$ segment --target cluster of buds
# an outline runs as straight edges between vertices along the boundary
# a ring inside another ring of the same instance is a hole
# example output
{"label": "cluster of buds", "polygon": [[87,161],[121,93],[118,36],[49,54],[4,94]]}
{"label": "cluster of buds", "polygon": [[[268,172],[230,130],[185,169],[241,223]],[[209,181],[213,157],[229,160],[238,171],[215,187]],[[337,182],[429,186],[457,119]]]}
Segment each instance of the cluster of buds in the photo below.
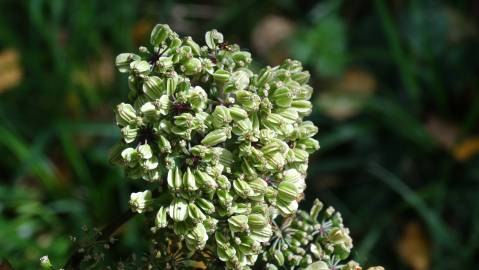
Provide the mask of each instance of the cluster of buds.
{"label": "cluster of buds", "polygon": [[323,205],[319,200],[315,200],[314,204],[309,213],[304,211],[300,210],[294,215],[284,219],[281,225],[277,226],[275,234],[271,239],[270,244],[267,251],[262,254],[262,258],[266,269],[270,270],[287,269],[308,269],[308,266],[314,269],[328,270],[332,269],[343,270],[361,270],[360,266],[355,261],[344,262],[349,256],[352,246],[352,240],[349,235],[349,231],[343,224],[342,215],[331,207],[323,209]]}
{"label": "cluster of buds", "polygon": [[[121,130],[121,141],[112,150],[110,161],[123,166],[127,177],[146,180],[150,189],[132,194],[130,204],[132,211],[149,215],[154,219],[153,231],[169,230],[183,241],[191,254],[210,250],[230,269],[250,269],[275,233],[274,219],[294,215],[303,196],[309,155],[319,148],[318,141],[312,138],[319,129],[311,122],[302,120],[312,111],[311,97],[313,89],[307,84],[310,75],[298,61],[287,60],[281,65],[254,72],[248,67],[252,60],[249,52],[240,50],[239,46],[224,43],[222,34],[215,30],[207,32],[205,36],[206,46],[201,46],[189,37],[181,38],[166,25],[157,25],[150,35],[150,48],[140,46],[139,53],[122,53],[116,57],[116,66],[120,72],[129,74],[129,102],[119,104],[116,109],[116,122]],[[156,202],[152,195],[153,188],[168,199]],[[330,254],[328,249],[318,247],[318,254]],[[344,229],[331,235],[348,235]]]}

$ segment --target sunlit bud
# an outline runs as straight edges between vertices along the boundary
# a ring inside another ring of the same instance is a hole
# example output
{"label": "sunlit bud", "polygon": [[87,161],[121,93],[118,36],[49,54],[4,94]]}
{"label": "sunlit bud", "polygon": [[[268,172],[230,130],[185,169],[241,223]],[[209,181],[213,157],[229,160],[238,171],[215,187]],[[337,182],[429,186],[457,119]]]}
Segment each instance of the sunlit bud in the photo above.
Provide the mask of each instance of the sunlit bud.
{"label": "sunlit bud", "polygon": [[134,141],[136,138],[138,134],[138,128],[127,125],[121,129],[121,133],[123,138],[126,143],[130,143]]}
{"label": "sunlit bud", "polygon": [[246,181],[239,179],[235,179],[233,182],[233,187],[237,195],[243,198],[247,198],[247,197],[252,195],[253,193],[253,191]]}
{"label": "sunlit bud", "polygon": [[273,257],[275,260],[278,266],[282,266],[284,263],[284,259],[283,252],[279,251],[281,250],[277,250],[275,251],[274,252]]}
{"label": "sunlit bud", "polygon": [[157,144],[159,149],[161,153],[170,153],[171,151],[171,145],[169,141],[162,135],[160,135],[157,141]]}
{"label": "sunlit bud", "polygon": [[210,234],[214,233],[217,229],[218,220],[216,219],[211,217],[207,217],[207,218],[203,223],[208,234]]}
{"label": "sunlit bud", "polygon": [[130,63],[130,67],[131,71],[138,75],[145,75],[149,73],[151,66],[147,61],[141,60],[136,60]]}
{"label": "sunlit bud", "polygon": [[257,174],[255,169],[250,163],[247,159],[243,159],[243,161],[241,165],[242,172],[247,175],[255,176]]}
{"label": "sunlit bud", "polygon": [[307,84],[300,86],[297,92],[296,97],[298,99],[308,100],[311,98],[314,89],[309,85],[305,85]]}
{"label": "sunlit bud", "polygon": [[173,191],[179,191],[182,187],[183,181],[183,176],[181,171],[179,168],[179,166],[175,166],[175,168],[172,168],[168,170],[167,179],[168,187]]}
{"label": "sunlit bud", "polygon": [[307,162],[309,157],[309,156],[308,152],[302,149],[296,148],[294,149],[293,150],[294,156],[296,161],[299,162]]}
{"label": "sunlit bud", "polygon": [[184,221],[187,217],[187,212],[188,204],[183,199],[175,198],[171,203],[168,210],[170,216],[173,220],[178,222],[180,221]]}
{"label": "sunlit bud", "polygon": [[231,92],[235,90],[243,90],[247,88],[250,82],[249,77],[247,72],[242,70],[238,70],[238,71],[232,73],[229,80],[228,85],[225,90],[227,92]]}
{"label": "sunlit bud", "polygon": [[193,55],[197,56],[200,55],[200,46],[190,37],[186,37],[186,38],[184,42],[185,45],[190,47],[192,51]]}
{"label": "sunlit bud", "polygon": [[271,67],[267,66],[269,67],[264,68],[260,73],[258,77],[257,82],[256,84],[259,86],[263,86],[271,79],[272,75]]}
{"label": "sunlit bud", "polygon": [[192,108],[198,110],[202,110],[206,107],[207,99],[208,99],[207,94],[204,89],[199,86],[195,86],[190,92],[190,101]]}
{"label": "sunlit bud", "polygon": [[299,115],[297,111],[295,109],[291,108],[282,108],[284,109],[280,109],[276,110],[276,113],[280,115],[284,119],[285,123],[292,124],[293,124],[298,121],[299,117]]}
{"label": "sunlit bud", "polygon": [[259,230],[265,227],[268,223],[268,222],[265,216],[260,214],[250,214],[248,217],[248,224],[251,230]]}
{"label": "sunlit bud", "polygon": [[272,235],[273,234],[271,225],[269,224],[267,224],[267,225],[260,229],[251,230],[251,234],[248,236],[254,240],[262,243],[265,242],[269,241]]}
{"label": "sunlit bud", "polygon": [[198,207],[202,209],[205,213],[210,214],[214,213],[215,211],[215,207],[213,203],[208,200],[207,200],[203,198],[198,198],[195,202]]}
{"label": "sunlit bud", "polygon": [[245,66],[243,65],[247,64],[251,63],[252,59],[251,58],[251,53],[250,53],[246,51],[236,51],[238,52],[234,52],[232,56],[233,60],[240,66]]}
{"label": "sunlit bud", "polygon": [[117,106],[116,113],[116,120],[117,124],[121,126],[125,126],[130,124],[135,126],[138,122],[138,118],[136,114],[136,112],[132,105],[126,103],[122,103]]}
{"label": "sunlit bud", "polygon": [[162,206],[158,211],[155,218],[155,223],[156,227],[160,228],[164,228],[168,225],[167,214],[167,210],[166,208]]}
{"label": "sunlit bud", "polygon": [[228,108],[229,111],[231,116],[234,121],[240,121],[244,119],[248,118],[248,113],[244,110],[241,108],[237,106],[235,106]]}
{"label": "sunlit bud", "polygon": [[248,216],[244,215],[237,215],[230,217],[228,220],[229,227],[232,232],[242,232],[249,231],[248,220]]}
{"label": "sunlit bud", "polygon": [[251,198],[257,200],[262,200],[264,193],[266,192],[267,184],[263,179],[259,178],[248,183],[253,191],[253,196],[252,194]]}
{"label": "sunlit bud", "polygon": [[205,33],[205,39],[207,46],[211,49],[212,49],[216,48],[217,44],[219,44],[223,43],[223,35],[215,29],[212,30]]}
{"label": "sunlit bud", "polygon": [[223,83],[227,82],[230,78],[230,73],[227,71],[221,69],[217,69],[212,75],[215,80],[219,82]]}
{"label": "sunlit bud", "polygon": [[291,106],[292,100],[292,95],[291,90],[285,87],[281,87],[279,88],[274,90],[270,96],[270,99],[277,105],[281,107],[287,107]]}
{"label": "sunlit bud", "polygon": [[265,159],[267,163],[267,164],[271,169],[278,170],[278,171],[282,170],[286,162],[285,158],[284,157],[281,153],[275,153],[271,155],[265,155]]}
{"label": "sunlit bud", "polygon": [[152,150],[149,144],[145,143],[138,146],[138,151],[141,157],[141,158],[146,159],[150,159],[152,156]]}
{"label": "sunlit bud", "polygon": [[296,186],[299,192],[303,192],[306,187],[305,180],[305,176],[299,172],[295,169],[289,169],[283,172],[283,182],[287,182],[292,183]]}
{"label": "sunlit bud", "polygon": [[228,150],[224,148],[219,148],[219,162],[225,166],[226,167],[230,167],[233,165],[234,159],[233,154]]}
{"label": "sunlit bud", "polygon": [[220,204],[225,207],[230,207],[232,203],[233,199],[233,197],[228,191],[224,190],[218,190],[217,194]]}
{"label": "sunlit bud", "polygon": [[231,188],[231,184],[227,177],[223,175],[221,175],[216,179],[219,188],[225,190],[229,190]]}
{"label": "sunlit bud", "polygon": [[139,155],[138,151],[133,148],[130,147],[125,149],[121,152],[121,155],[123,159],[125,162],[130,164],[139,159],[140,155]]}
{"label": "sunlit bud", "polygon": [[158,159],[156,157],[152,157],[152,158],[145,160],[144,159],[141,163],[142,168],[145,170],[153,170],[157,168],[158,166]]}
{"label": "sunlit bud", "polygon": [[143,104],[140,109],[141,112],[144,117],[145,121],[147,123],[154,120],[157,116],[157,111],[155,106],[152,102],[148,102],[144,104]]}
{"label": "sunlit bud", "polygon": [[236,101],[241,105],[248,111],[254,111],[258,110],[261,100],[259,96],[251,92],[245,90],[241,90],[236,92]]}
{"label": "sunlit bud", "polygon": [[116,66],[120,73],[125,73],[130,71],[130,63],[134,61],[137,61],[141,59],[141,57],[135,54],[129,53],[120,53],[116,58]]}
{"label": "sunlit bud", "polygon": [[231,117],[229,109],[224,106],[220,105],[219,105],[215,107],[215,109],[211,115],[211,121],[214,127],[216,128],[220,128],[226,125],[232,121],[232,117]]}
{"label": "sunlit bud", "polygon": [[310,78],[310,73],[307,71],[303,71],[299,72],[296,72],[291,74],[291,78],[301,84],[304,84],[308,82]]}
{"label": "sunlit bud", "polygon": [[160,114],[165,115],[167,115],[171,107],[171,102],[168,96],[169,95],[162,95],[160,98],[155,100],[154,103],[158,110]]}
{"label": "sunlit bud", "polygon": [[183,114],[174,117],[174,124],[179,127],[186,128],[190,128],[192,125],[194,117],[192,114],[188,113],[181,113]]}
{"label": "sunlit bud", "polygon": [[129,203],[130,207],[133,212],[142,213],[146,211],[148,211],[151,206],[152,202],[152,196],[151,191],[147,190],[142,192],[131,193],[130,197],[130,201]]}
{"label": "sunlit bud", "polygon": [[291,102],[291,107],[297,110],[301,115],[305,116],[310,114],[312,110],[312,104],[310,101],[304,100],[295,100]]}
{"label": "sunlit bud", "polygon": [[182,72],[183,70],[186,75],[194,75],[202,71],[202,64],[200,60],[197,58],[190,58],[181,66]]}
{"label": "sunlit bud", "polygon": [[188,208],[188,215],[191,220],[196,223],[203,222],[206,218],[206,217],[200,209],[200,208],[193,203],[189,203]]}
{"label": "sunlit bud", "polygon": [[156,46],[158,46],[162,44],[172,33],[173,32],[168,25],[164,24],[157,24],[153,29],[150,36],[150,41],[151,45]]}
{"label": "sunlit bud", "polygon": [[171,40],[168,46],[169,50],[169,52],[172,52],[172,50],[177,48],[182,45],[182,41],[175,32],[170,36],[170,40]]}
{"label": "sunlit bud", "polygon": [[259,135],[260,141],[264,143],[266,143],[270,141],[271,139],[276,138],[277,135],[275,131],[270,129],[261,129]]}
{"label": "sunlit bud", "polygon": [[221,128],[212,131],[205,136],[201,142],[204,145],[209,146],[213,146],[226,141],[227,139],[231,137],[231,129],[229,128]]}
{"label": "sunlit bud", "polygon": [[285,216],[288,215],[289,215],[297,211],[298,207],[298,204],[296,200],[291,201],[289,202],[285,202],[281,200],[278,200],[276,205],[281,214]]}
{"label": "sunlit bud", "polygon": [[187,247],[191,250],[199,250],[203,249],[208,239],[208,235],[204,226],[202,223],[197,223],[193,230],[189,232],[186,236],[186,241]]}
{"label": "sunlit bud", "polygon": [[270,155],[276,153],[286,153],[286,152],[289,148],[287,144],[285,142],[278,139],[272,139],[261,148],[261,152],[266,155]]}
{"label": "sunlit bud", "polygon": [[164,91],[164,87],[163,82],[159,77],[155,76],[149,76],[144,80],[142,88],[144,93],[149,97],[152,99],[156,99],[161,97],[163,95]]}
{"label": "sunlit bud", "polygon": [[195,174],[196,176],[197,184],[201,185],[199,186],[201,187],[208,190],[213,190],[217,188],[217,184],[213,178],[208,174],[200,170],[197,170]]}
{"label": "sunlit bud", "polygon": [[296,131],[298,139],[303,139],[308,138],[313,136],[318,133],[318,128],[310,121],[306,121],[302,123],[301,124],[297,129]]}
{"label": "sunlit bud", "polygon": [[296,199],[299,195],[300,192],[298,188],[294,183],[290,182],[282,181],[278,186],[278,199],[279,199],[285,202],[289,202]]}

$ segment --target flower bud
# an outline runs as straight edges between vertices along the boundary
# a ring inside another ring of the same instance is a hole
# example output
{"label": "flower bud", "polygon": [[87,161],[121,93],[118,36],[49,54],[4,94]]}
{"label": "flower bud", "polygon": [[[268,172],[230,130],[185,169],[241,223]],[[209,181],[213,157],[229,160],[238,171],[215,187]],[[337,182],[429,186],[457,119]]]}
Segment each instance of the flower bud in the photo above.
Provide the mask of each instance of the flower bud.
{"label": "flower bud", "polygon": [[171,151],[171,145],[169,141],[162,135],[160,135],[157,141],[157,144],[159,149],[161,153],[170,153]]}
{"label": "flower bud", "polygon": [[121,129],[121,133],[123,138],[126,143],[130,143],[134,141],[136,138],[138,134],[138,128],[127,125]]}
{"label": "flower bud", "polygon": [[217,188],[217,184],[213,178],[208,174],[200,170],[197,170],[195,174],[196,176],[197,183],[199,184],[201,188],[208,190],[213,190]]}
{"label": "flower bud", "polygon": [[173,32],[168,25],[164,24],[157,24],[153,29],[150,36],[150,41],[151,45],[156,46],[160,46],[172,33]]}
{"label": "flower bud", "polygon": [[251,58],[251,53],[250,53],[246,51],[236,51],[238,52],[234,52],[232,55],[233,60],[240,66],[244,66],[247,64],[251,63],[252,59]]}
{"label": "flower bud", "polygon": [[225,190],[229,190],[231,188],[231,184],[227,177],[223,175],[220,175],[216,180],[219,188]]}
{"label": "flower bud", "polygon": [[215,80],[222,83],[226,83],[230,78],[230,74],[229,72],[222,69],[217,69],[212,75]]}
{"label": "flower bud", "polygon": [[206,218],[206,217],[200,209],[200,208],[193,203],[189,203],[188,206],[188,215],[191,220],[196,223],[203,222]]}
{"label": "flower bud", "polygon": [[202,110],[206,107],[207,101],[208,99],[207,94],[204,89],[199,86],[195,86],[191,91],[190,94],[190,98],[189,98],[192,108],[196,110]]}
{"label": "flower bud", "polygon": [[306,121],[302,123],[301,124],[296,131],[298,139],[305,139],[313,136],[318,133],[318,128],[310,121]]}
{"label": "flower bud", "polygon": [[279,88],[274,90],[272,94],[271,93],[270,98],[277,106],[284,107],[290,107],[292,102],[292,95],[291,90],[285,87],[281,87]]}
{"label": "flower bud", "polygon": [[183,175],[183,187],[184,187],[189,191],[194,191],[198,189],[197,185],[196,184],[196,180],[194,175],[189,167],[187,167],[187,169],[185,173]]}
{"label": "flower bud", "polygon": [[141,59],[141,57],[135,54],[129,53],[120,53],[116,58],[116,66],[120,73],[125,73],[130,71],[130,63],[134,61],[137,61]]}
{"label": "flower bud", "polygon": [[142,213],[146,211],[151,207],[152,201],[152,196],[151,191],[147,190],[142,192],[131,193],[130,197],[130,201],[129,203],[130,207],[133,212]]}
{"label": "flower bud", "polygon": [[263,243],[264,242],[268,242],[272,236],[273,232],[272,233],[272,228],[270,224],[265,224],[267,225],[260,229],[258,229],[252,230],[250,236],[253,240]]}
{"label": "flower bud", "polygon": [[149,123],[150,122],[155,120],[157,116],[158,116],[156,107],[155,106],[152,102],[147,102],[141,106],[140,110],[144,118],[145,122]]}
{"label": "flower bud", "polygon": [[256,81],[257,86],[263,86],[271,79],[272,75],[272,71],[271,67],[268,66],[262,70],[261,71],[258,77],[257,82]]}
{"label": "flower bud", "polygon": [[[52,265],[50,260],[48,256],[42,256],[40,259],[40,266],[44,269],[52,269],[53,265]],[[5,266],[5,268],[8,268],[8,266]]]}
{"label": "flower bud", "polygon": [[200,73],[202,69],[202,65],[201,61],[197,58],[189,58],[181,67],[182,71],[187,75],[194,75]]}
{"label": "flower bud", "polygon": [[208,146],[213,146],[226,141],[227,139],[231,137],[231,129],[229,128],[221,128],[212,131],[205,136],[201,142],[201,144]]}
{"label": "flower bud", "polygon": [[149,144],[145,143],[138,146],[138,153],[139,153],[141,158],[145,159],[149,159],[152,158],[152,150]]}
{"label": "flower bud", "polygon": [[228,108],[231,116],[234,121],[240,121],[245,119],[248,118],[248,113],[244,110],[241,108],[237,106],[233,106],[233,107]]}
{"label": "flower bud", "polygon": [[214,233],[217,229],[218,220],[216,219],[211,217],[207,217],[207,218],[203,223],[208,234],[210,234]]}
{"label": "flower bud", "polygon": [[155,218],[155,223],[156,227],[160,228],[164,228],[168,225],[167,214],[167,210],[166,208],[162,206],[158,211]]}
{"label": "flower bud", "polygon": [[198,223],[194,228],[194,229],[189,232],[186,236],[186,241],[187,247],[191,250],[199,250],[203,249],[208,239],[208,235],[204,226],[202,223]]}
{"label": "flower bud", "polygon": [[219,44],[223,43],[223,35],[215,29],[212,30],[205,33],[205,39],[207,46],[211,49],[212,49],[216,48],[217,44]]}
{"label": "flower bud", "polygon": [[249,77],[247,72],[243,70],[239,70],[237,71],[232,73],[229,80],[228,85],[225,90],[227,92],[231,92],[235,90],[243,90],[247,88],[250,82]]}
{"label": "flower bud", "polygon": [[183,199],[175,198],[171,203],[168,210],[170,217],[175,221],[179,222],[180,221],[184,221],[187,217],[187,213],[188,205]]}
{"label": "flower bud", "polygon": [[149,73],[151,66],[147,61],[141,60],[136,60],[130,63],[130,67],[131,71],[137,75],[145,75]]}
{"label": "flower bud", "polygon": [[265,216],[260,214],[250,214],[248,217],[248,224],[252,231],[253,230],[260,230],[265,227],[268,223],[268,222]]}
{"label": "flower bud", "polygon": [[300,193],[299,190],[295,184],[291,182],[287,182],[283,181],[278,186],[278,199],[288,203],[291,201],[296,199]]}
{"label": "flower bud", "polygon": [[179,191],[182,187],[183,182],[182,184],[183,177],[182,173],[178,166],[176,166],[173,168],[168,170],[167,179],[168,186],[171,190],[175,192]]}
{"label": "flower bud", "polygon": [[289,202],[285,202],[281,200],[278,200],[277,203],[277,207],[280,212],[283,216],[286,216],[291,214],[297,211],[298,207],[298,202],[295,200]]}
{"label": "flower bud", "polygon": [[130,124],[135,126],[138,122],[138,117],[137,117],[135,109],[130,104],[122,103],[117,106],[116,115],[116,121],[118,125],[122,126],[126,126]]}
{"label": "flower bud", "polygon": [[139,159],[140,155],[139,155],[138,151],[133,148],[130,147],[125,149],[121,152],[121,155],[123,159],[127,164],[131,164],[135,161]]}
{"label": "flower bud", "polygon": [[205,213],[210,214],[214,213],[215,211],[215,207],[213,203],[203,198],[198,198],[195,203],[196,203],[197,206],[202,209]]}
{"label": "flower bud", "polygon": [[232,116],[231,118],[230,111],[225,106],[219,105],[217,105],[211,115],[211,121],[214,127],[217,128],[221,128],[221,127],[225,126],[232,121]]}
{"label": "flower bud", "polygon": [[144,80],[142,88],[144,93],[150,98],[153,99],[157,99],[161,97],[163,95],[164,91],[164,87],[163,82],[159,77],[155,76],[149,76]]}
{"label": "flower bud", "polygon": [[314,152],[320,148],[319,142],[316,140],[312,138],[307,138],[305,139],[304,139],[297,141],[297,147],[299,147],[303,149],[309,153],[310,154]]}
{"label": "flower bud", "polygon": [[241,105],[248,111],[254,111],[258,110],[261,100],[259,96],[251,92],[244,90],[240,90],[236,92],[236,101]]}
{"label": "flower bud", "polygon": [[284,257],[282,251],[278,250],[275,250],[273,256],[273,257],[275,260],[278,266],[283,266],[284,262]]}
{"label": "flower bud", "polygon": [[164,81],[166,93],[169,96],[173,95],[175,92],[178,85],[178,76],[174,75],[174,76],[167,77]]}
{"label": "flower bud", "polygon": [[298,111],[299,114],[303,116],[306,116],[310,114],[312,110],[312,104],[310,101],[304,100],[295,100],[291,102],[291,107]]}
{"label": "flower bud", "polygon": [[253,191],[247,182],[243,180],[239,179],[235,179],[233,182],[233,187],[237,195],[243,198],[247,198],[247,197],[252,195],[253,193]]}
{"label": "flower bud", "polygon": [[225,207],[230,207],[232,203],[233,199],[233,196],[228,191],[224,190],[218,190],[217,194],[220,204]]}
{"label": "flower bud", "polygon": [[193,55],[197,56],[201,54],[200,50],[200,46],[194,41],[193,40],[191,37],[187,37],[184,42],[185,45],[191,48]]}
{"label": "flower bud", "polygon": [[249,231],[248,220],[248,216],[244,215],[237,215],[230,217],[228,220],[229,227],[231,231],[231,232],[235,233],[236,232],[242,232]]}
{"label": "flower bud", "polygon": [[300,84],[304,84],[308,82],[310,78],[310,73],[307,71],[302,71],[300,72],[296,72],[291,74],[291,77],[292,79]]}

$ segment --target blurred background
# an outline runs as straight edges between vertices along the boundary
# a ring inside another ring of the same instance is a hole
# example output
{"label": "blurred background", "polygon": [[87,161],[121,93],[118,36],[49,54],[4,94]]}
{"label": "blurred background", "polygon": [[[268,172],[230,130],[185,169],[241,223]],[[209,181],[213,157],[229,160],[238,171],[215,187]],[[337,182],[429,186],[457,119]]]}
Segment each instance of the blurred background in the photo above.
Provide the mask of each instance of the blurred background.
{"label": "blurred background", "polygon": [[[121,171],[107,162],[107,152],[120,135],[114,124],[113,106],[126,98],[128,82],[114,70],[114,58],[119,53],[137,50],[138,45],[146,44],[150,30],[157,23],[169,23],[173,29],[184,35],[191,35],[203,45],[203,32],[214,27],[224,33],[226,40],[250,49],[258,66],[277,64],[289,57],[301,60],[312,75],[315,109],[310,119],[320,126],[320,151],[312,157],[308,181],[309,187],[302,208],[308,208],[315,196],[339,209],[351,230],[355,244],[354,259],[365,265],[383,265],[388,269],[475,269],[479,261],[479,73],[479,2],[474,0],[444,1],[416,0],[373,1],[353,0],[302,1],[288,0],[196,1],[68,0],[0,0],[0,257],[8,260],[17,269],[38,269],[38,257],[48,254],[54,263],[60,265],[65,262],[73,244],[88,238],[95,226],[100,227],[126,209],[129,196],[136,184],[124,178]],[[116,259],[145,251],[141,216],[124,226],[119,241],[109,252]]]}

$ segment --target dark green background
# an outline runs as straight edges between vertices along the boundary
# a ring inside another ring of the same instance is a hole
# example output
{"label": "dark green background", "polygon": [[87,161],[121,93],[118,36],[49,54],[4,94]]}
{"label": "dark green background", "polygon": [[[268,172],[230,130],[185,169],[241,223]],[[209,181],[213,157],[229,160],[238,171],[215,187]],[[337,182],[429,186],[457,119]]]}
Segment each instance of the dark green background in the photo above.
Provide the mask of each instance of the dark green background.
{"label": "dark green background", "polygon": [[[352,232],[355,243],[354,258],[365,265],[383,265],[388,269],[475,269],[479,261],[479,165],[478,147],[479,141],[479,44],[478,39],[479,1],[302,1],[284,0],[200,1],[194,2],[117,0],[113,1],[75,0],[0,0],[0,75],[17,68],[23,75],[15,86],[0,90],[0,258],[5,258],[17,269],[38,269],[38,258],[47,253],[55,264],[60,265],[67,259],[72,244],[69,235],[86,240],[88,235],[81,230],[82,225],[101,227],[127,207],[128,195],[141,184],[125,179],[119,169],[108,164],[107,151],[120,136],[113,120],[113,106],[126,98],[127,90],[126,78],[113,70],[114,56],[121,52],[132,51],[145,42],[149,31],[155,23],[170,23],[173,29],[185,35],[191,35],[203,44],[203,32],[214,27],[225,34],[225,38],[251,50],[257,65],[274,64],[286,57],[299,58],[312,73],[312,84],[315,88],[315,109],[310,118],[320,127],[319,139],[322,149],[311,158],[305,209],[317,197],[341,211]],[[144,252],[141,217],[137,217],[122,230],[120,241],[109,253],[112,259],[125,258],[133,252]],[[2,53],[16,51],[18,66],[2,64]],[[408,250],[430,264],[425,268],[414,264],[404,250]],[[276,36],[287,33],[287,38],[270,46]]]}

